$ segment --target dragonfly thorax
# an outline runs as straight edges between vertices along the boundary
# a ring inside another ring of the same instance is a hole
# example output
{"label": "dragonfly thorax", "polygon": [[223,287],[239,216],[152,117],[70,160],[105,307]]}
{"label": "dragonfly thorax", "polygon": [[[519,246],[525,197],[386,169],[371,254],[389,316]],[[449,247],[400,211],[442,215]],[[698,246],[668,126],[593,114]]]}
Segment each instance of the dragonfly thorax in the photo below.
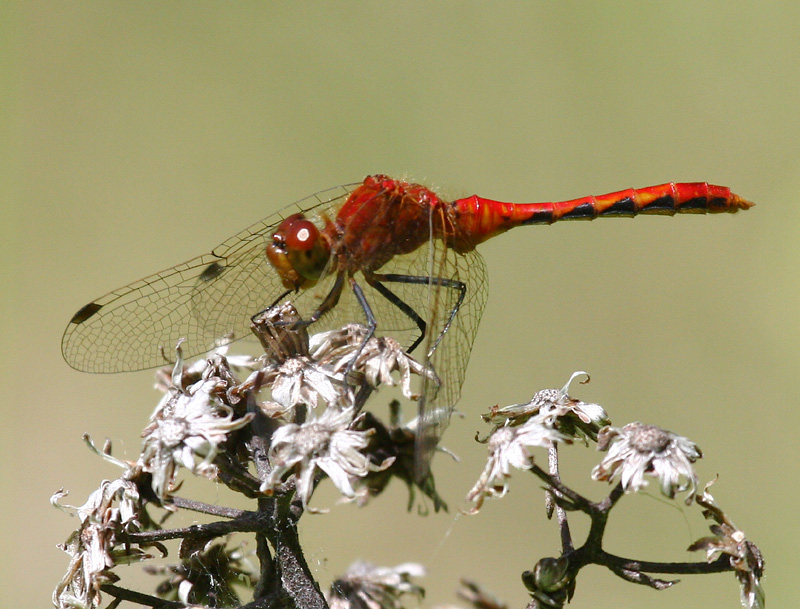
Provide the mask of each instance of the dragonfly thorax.
{"label": "dragonfly thorax", "polygon": [[379,174],[365,179],[364,183],[354,190],[337,215],[335,222],[335,233],[333,250],[350,272],[379,270],[394,257],[411,253],[443,232],[436,225],[441,223],[436,214],[441,207],[437,195],[423,186],[389,178]]}

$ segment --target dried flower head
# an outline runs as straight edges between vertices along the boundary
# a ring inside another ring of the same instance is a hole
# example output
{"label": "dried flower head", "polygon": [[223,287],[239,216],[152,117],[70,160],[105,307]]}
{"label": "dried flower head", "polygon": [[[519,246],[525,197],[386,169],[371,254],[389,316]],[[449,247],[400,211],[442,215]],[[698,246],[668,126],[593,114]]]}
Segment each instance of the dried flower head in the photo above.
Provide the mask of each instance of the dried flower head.
{"label": "dried flower head", "polygon": [[[137,486],[133,482],[123,479],[112,481],[103,481],[99,489],[92,493],[86,503],[81,507],[63,506],[74,511],[81,520],[81,524],[60,548],[72,557],[65,575],[53,593],[53,604],[60,609],[80,607],[91,608],[98,607],[101,600],[100,589],[103,584],[116,582],[118,578],[110,570],[117,564],[126,564],[152,558],[152,556],[125,543],[125,534],[139,531],[141,527],[142,507]],[[58,501],[67,494],[60,490],[51,498],[51,502],[59,507]]]}
{"label": "dried flower head", "polygon": [[662,493],[669,498],[674,498],[677,492],[689,491],[686,501],[690,505],[696,491],[697,477],[692,465],[702,454],[698,446],[686,438],[654,426],[633,422],[621,428],[607,427],[600,431],[598,442],[598,450],[609,452],[592,471],[592,479],[611,481],[619,474],[621,485],[626,492],[635,492],[647,485],[646,475],[660,479]]}
{"label": "dried flower head", "polygon": [[765,605],[765,595],[760,582],[764,572],[764,559],[758,547],[753,543],[747,540],[744,532],[738,529],[717,504],[708,490],[714,481],[705,486],[701,495],[696,496],[695,501],[704,508],[704,517],[717,523],[709,527],[713,535],[699,539],[689,546],[690,551],[705,550],[709,564],[724,555],[727,556],[740,583],[741,603],[746,609],[763,609]]}
{"label": "dried flower head", "polygon": [[272,436],[269,459],[273,469],[260,488],[265,492],[274,489],[289,472],[295,473],[297,494],[306,509],[315,485],[315,473],[317,469],[327,474],[339,491],[347,498],[353,498],[355,491],[351,481],[353,477],[365,477],[369,472],[387,468],[394,460],[390,458],[379,464],[372,463],[362,451],[367,447],[369,432],[354,431],[350,429],[353,419],[353,409],[337,410],[329,407],[317,418],[300,425],[287,424],[279,428]]}
{"label": "dried flower head", "polygon": [[265,352],[264,359],[269,363],[279,363],[298,356],[308,356],[309,350],[309,339],[307,329],[307,324],[303,323],[298,311],[289,301],[267,309],[252,319],[251,329],[259,340]]}
{"label": "dried flower head", "polygon": [[237,418],[231,408],[222,401],[227,391],[236,381],[223,356],[217,355],[215,359],[203,360],[203,364],[190,373],[195,374],[200,370],[200,379],[185,388],[184,376],[185,372],[179,345],[171,383],[166,388],[167,393],[151,417],[151,422],[142,432],[144,439],[139,463],[143,471],[151,473],[153,490],[162,502],[174,489],[177,470],[181,465],[195,474],[212,478],[216,476],[216,469],[212,462],[216,456],[220,445],[226,440],[230,432],[240,429],[250,423],[254,415],[248,414]]}
{"label": "dried flower head", "polygon": [[298,407],[306,406],[313,408],[317,407],[319,396],[328,405],[343,405],[351,402],[352,398],[343,381],[343,376],[327,368],[318,365],[308,357],[300,356],[285,360],[277,366],[266,368],[263,382],[270,387],[273,401],[281,407],[273,410],[280,412],[290,420],[294,420],[293,414]]}
{"label": "dried flower head", "polygon": [[599,430],[611,422],[605,410],[598,404],[584,402],[570,397],[569,388],[573,380],[583,374],[586,378],[581,384],[587,384],[590,378],[587,372],[579,371],[573,373],[565,385],[560,389],[546,389],[538,391],[527,403],[508,406],[501,408],[496,407],[482,417],[485,421],[500,425],[520,425],[533,416],[540,414],[548,416],[543,421],[563,434],[587,443],[587,438],[596,441]]}
{"label": "dried flower head", "polygon": [[[298,312],[289,302],[269,309],[253,320],[252,328],[265,350],[265,368],[259,373],[259,383],[270,387],[273,401],[261,406],[269,417],[282,417],[294,422],[296,409],[304,407],[316,408],[320,396],[327,405],[345,406],[351,402],[352,397],[344,382],[344,377],[327,366],[319,365],[315,358],[309,354],[309,339],[306,327],[301,321]],[[253,382],[253,376],[245,382],[246,386]]]}
{"label": "dried flower head", "polygon": [[327,595],[328,603],[331,609],[398,609],[402,608],[401,595],[412,594],[419,598],[424,597],[424,589],[411,582],[411,577],[420,577],[425,575],[424,567],[415,563],[405,563],[392,568],[378,567],[365,562],[356,562],[349,567],[347,573],[333,582]]}
{"label": "dried flower head", "polygon": [[[361,324],[348,324],[343,328],[317,334],[311,338],[311,354],[321,363],[329,363],[335,372],[340,373],[354,372],[363,374],[363,378],[371,387],[376,388],[381,384],[390,386],[400,385],[403,395],[410,399],[417,399],[421,396],[412,389],[412,375],[417,375],[436,380],[435,374],[406,353],[398,341],[389,337],[374,337],[367,339],[370,330]],[[393,372],[399,372],[399,381],[394,380]]]}
{"label": "dried flower head", "polygon": [[489,457],[483,472],[467,496],[467,500],[475,504],[467,513],[473,514],[478,512],[486,497],[497,498],[504,496],[508,490],[507,483],[512,466],[519,469],[530,469],[533,464],[533,455],[528,448],[532,446],[549,447],[558,442],[570,443],[571,439],[549,425],[549,414],[540,414],[530,418],[520,425],[499,427],[488,438]]}
{"label": "dried flower head", "polygon": [[336,361],[351,354],[365,343],[369,335],[369,329],[362,324],[354,323],[349,323],[340,328],[318,333],[311,337],[309,343],[309,351],[315,360],[325,363]]}

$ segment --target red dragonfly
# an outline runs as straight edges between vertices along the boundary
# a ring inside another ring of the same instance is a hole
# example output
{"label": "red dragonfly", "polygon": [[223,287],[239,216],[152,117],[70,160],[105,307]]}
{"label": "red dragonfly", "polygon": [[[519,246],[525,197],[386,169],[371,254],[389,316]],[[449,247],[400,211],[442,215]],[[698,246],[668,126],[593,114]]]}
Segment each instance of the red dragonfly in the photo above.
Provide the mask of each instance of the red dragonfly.
{"label": "red dragonfly", "polygon": [[186,357],[209,351],[222,336],[246,337],[251,316],[288,298],[308,322],[323,330],[365,319],[370,329],[403,341],[411,351],[426,340],[425,359],[438,376],[441,383],[425,388],[420,404],[426,445],[420,450],[429,455],[440,437],[459,395],[476,330],[486,299],[485,267],[476,245],[515,226],[607,217],[631,217],[639,214],[714,213],[739,211],[753,205],[724,187],[701,183],[672,183],[555,203],[511,204],[473,196],[448,203],[424,186],[375,174],[358,183],[326,190],[311,196],[229,238],[211,252],[122,287],[84,306],[73,316],[62,338],[64,360],[78,370],[103,373],[139,370],[164,365],[161,348],[170,349],[182,338]]}

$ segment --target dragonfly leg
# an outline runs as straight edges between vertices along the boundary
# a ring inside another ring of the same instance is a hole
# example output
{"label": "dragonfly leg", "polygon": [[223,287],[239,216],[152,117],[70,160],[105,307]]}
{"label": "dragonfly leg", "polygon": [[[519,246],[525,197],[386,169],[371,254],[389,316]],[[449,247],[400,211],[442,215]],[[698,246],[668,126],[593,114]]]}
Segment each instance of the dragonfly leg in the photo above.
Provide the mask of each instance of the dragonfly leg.
{"label": "dragonfly leg", "polygon": [[368,283],[416,324],[420,333],[419,335],[407,350],[410,354],[420,344],[425,336],[427,325],[425,321],[412,307],[379,281],[379,279],[385,276],[364,275]]}
{"label": "dragonfly leg", "polygon": [[[339,272],[333,285],[323,301],[315,311],[311,315],[309,319],[292,322],[293,327],[306,327],[317,321],[327,312],[337,305],[340,298],[344,283],[344,272]],[[253,320],[276,305],[294,291],[288,290],[283,293],[268,307],[251,317],[251,320]]]}
{"label": "dragonfly leg", "polygon": [[[428,354],[429,358],[435,350],[450,327],[466,296],[467,287],[464,282],[450,278],[406,275],[398,274],[373,274],[373,278],[378,281],[424,285],[434,285],[459,291],[457,301],[450,311],[446,322],[442,330],[437,337]],[[419,317],[408,304],[394,295],[396,300],[391,301],[413,320],[415,319],[408,311]],[[421,341],[425,332],[425,327],[418,324],[422,332],[422,334],[409,351],[413,350]],[[419,319],[424,324],[425,320]]]}
{"label": "dragonfly leg", "polygon": [[351,276],[349,282],[358,302],[362,308],[366,318],[368,331],[360,345],[354,357],[348,366],[344,376],[347,377],[356,364],[364,348],[370,339],[374,336],[377,326],[377,322],[369,303],[362,289]]}
{"label": "dragonfly leg", "polygon": [[257,313],[251,316],[251,322],[255,322],[257,317],[259,317],[274,307],[287,296],[293,291],[291,290],[286,290],[276,299],[268,306]]}
{"label": "dragonfly leg", "polygon": [[317,321],[337,304],[341,295],[344,284],[345,275],[343,271],[339,271],[333,285],[323,301],[309,319],[306,325],[308,325]]}

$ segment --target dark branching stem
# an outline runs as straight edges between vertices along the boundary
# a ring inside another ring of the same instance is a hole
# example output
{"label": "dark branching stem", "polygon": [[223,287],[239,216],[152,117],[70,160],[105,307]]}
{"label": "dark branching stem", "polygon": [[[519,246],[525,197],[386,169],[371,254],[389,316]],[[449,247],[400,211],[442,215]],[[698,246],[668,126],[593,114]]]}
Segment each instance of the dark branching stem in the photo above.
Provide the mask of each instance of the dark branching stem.
{"label": "dark branching stem", "polygon": [[[173,497],[172,502],[175,507],[224,518],[226,520],[180,528],[141,532],[128,535],[126,541],[147,546],[171,539],[210,540],[237,532],[254,532],[256,536],[256,554],[260,562],[259,578],[254,589],[254,601],[244,606],[250,609],[271,608],[327,609],[327,603],[307,564],[300,543],[297,524],[304,510],[301,502],[296,498],[294,484],[288,483],[274,490],[270,497],[258,492],[258,511],[247,511],[212,505],[179,497]],[[227,463],[225,482],[236,490],[257,491],[261,481],[271,473],[268,457],[270,429],[270,421],[258,412],[251,427],[253,434],[246,440],[255,466],[257,478],[231,460],[216,458],[215,463]],[[102,589],[118,599],[130,601],[145,606],[162,608],[183,607],[181,603],[170,602],[108,584]]]}
{"label": "dark branching stem", "polygon": [[[252,607],[292,607],[306,609],[327,609],[327,603],[304,557],[298,534],[298,521],[303,512],[303,506],[297,498],[293,488],[277,489],[272,496],[258,498],[258,512],[269,524],[258,531],[256,552],[261,564],[260,577],[256,585]],[[249,408],[256,415],[251,426],[252,434],[247,442],[254,462],[258,479],[265,480],[271,471],[268,457],[271,423],[258,408]]]}
{"label": "dark branching stem", "polygon": [[[585,513],[591,518],[591,526],[585,542],[580,548],[574,549],[565,545],[561,555],[569,561],[569,570],[573,579],[580,569],[589,564],[603,565],[620,577],[629,581],[661,589],[671,586],[674,582],[659,580],[645,575],[645,573],[684,574],[703,574],[723,572],[733,570],[729,558],[724,556],[713,562],[659,562],[635,560],[610,554],[602,549],[602,543],[610,511],[624,494],[621,484],[616,485],[605,499],[596,503],[589,500],[563,484],[557,475],[552,475],[534,464],[531,471],[548,485],[548,490],[552,495],[558,507],[563,509],[565,521],[567,511],[580,511]],[[565,527],[562,527],[562,543],[564,543]]]}
{"label": "dark branching stem", "polygon": [[563,506],[566,511],[582,511],[591,515],[592,510],[596,509],[593,503],[579,494],[563,484],[558,477],[554,477],[535,464],[533,464],[531,471],[548,485],[551,491],[559,504]]}
{"label": "dark branching stem", "polygon": [[252,513],[247,511],[230,508],[223,506],[214,505],[189,499],[173,496],[172,499],[172,504],[177,507],[216,516],[234,519],[235,518],[240,518]]}
{"label": "dark branching stem", "polygon": [[617,569],[641,572],[673,574],[707,574],[731,571],[730,556],[723,555],[711,563],[701,562],[663,562],[637,561],[617,556],[601,551],[599,554],[604,562],[596,564],[602,564],[613,570]]}
{"label": "dark branching stem", "polygon": [[280,593],[288,596],[285,606],[306,609],[327,609],[327,604],[317,583],[314,579],[303,553],[298,536],[297,521],[302,512],[302,505],[290,495],[266,498],[259,501],[259,507],[272,515],[274,526],[266,530],[264,534],[274,551],[273,569],[268,570],[268,575],[274,579],[266,582],[274,587],[269,591],[272,595]]}
{"label": "dark branching stem", "polygon": [[166,529],[128,534],[126,540],[132,543],[145,544],[183,538],[217,538],[237,532],[257,532],[264,528],[266,518],[258,512],[243,512],[240,516],[231,520],[195,525],[189,527],[174,529]]}

